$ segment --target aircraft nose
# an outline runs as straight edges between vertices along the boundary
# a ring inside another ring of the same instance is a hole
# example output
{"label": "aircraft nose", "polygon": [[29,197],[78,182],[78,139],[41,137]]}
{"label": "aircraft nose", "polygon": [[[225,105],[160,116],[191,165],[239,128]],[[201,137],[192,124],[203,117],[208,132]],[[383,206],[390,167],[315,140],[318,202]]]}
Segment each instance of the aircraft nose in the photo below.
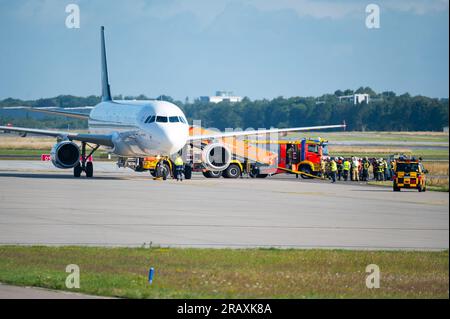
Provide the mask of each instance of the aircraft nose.
{"label": "aircraft nose", "polygon": [[163,149],[163,151],[167,152],[169,154],[173,154],[179,151],[184,145],[186,141],[186,137],[184,133],[184,132],[177,128],[173,127],[162,127],[161,132],[162,141],[161,145]]}

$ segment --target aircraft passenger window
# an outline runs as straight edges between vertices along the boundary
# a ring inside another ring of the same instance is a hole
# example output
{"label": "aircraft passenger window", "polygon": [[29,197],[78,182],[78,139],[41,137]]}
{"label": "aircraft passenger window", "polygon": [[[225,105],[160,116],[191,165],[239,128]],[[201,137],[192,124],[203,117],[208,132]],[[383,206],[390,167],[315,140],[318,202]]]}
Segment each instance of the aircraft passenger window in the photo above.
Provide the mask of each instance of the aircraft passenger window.
{"label": "aircraft passenger window", "polygon": [[169,122],[179,122],[179,118],[176,116],[173,116],[169,117]]}
{"label": "aircraft passenger window", "polygon": [[168,118],[164,116],[157,116],[156,118],[156,122],[168,123],[166,122],[168,122]]}

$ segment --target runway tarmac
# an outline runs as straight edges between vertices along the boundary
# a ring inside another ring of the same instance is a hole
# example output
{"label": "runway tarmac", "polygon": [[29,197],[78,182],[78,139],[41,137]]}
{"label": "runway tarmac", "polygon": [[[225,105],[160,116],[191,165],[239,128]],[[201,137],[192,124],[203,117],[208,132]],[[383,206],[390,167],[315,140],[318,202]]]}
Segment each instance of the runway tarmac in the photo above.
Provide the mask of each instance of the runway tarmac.
{"label": "runway tarmac", "polygon": [[106,299],[103,297],[81,294],[63,291],[58,291],[41,288],[31,287],[21,287],[2,284],[0,282],[0,300],[3,299]]}
{"label": "runway tarmac", "polygon": [[208,179],[196,174],[192,180],[179,182],[173,180],[161,181],[152,180],[148,173],[136,173],[130,170],[118,169],[111,163],[96,163],[95,179],[73,178],[71,170],[58,170],[49,163],[21,161],[0,161],[0,244],[90,245],[127,246],[155,245],[189,247],[236,247],[331,248],[366,249],[449,249],[449,193],[406,191],[395,193],[389,188],[371,186],[349,182],[332,185],[328,182],[297,179],[293,176],[262,179]]}

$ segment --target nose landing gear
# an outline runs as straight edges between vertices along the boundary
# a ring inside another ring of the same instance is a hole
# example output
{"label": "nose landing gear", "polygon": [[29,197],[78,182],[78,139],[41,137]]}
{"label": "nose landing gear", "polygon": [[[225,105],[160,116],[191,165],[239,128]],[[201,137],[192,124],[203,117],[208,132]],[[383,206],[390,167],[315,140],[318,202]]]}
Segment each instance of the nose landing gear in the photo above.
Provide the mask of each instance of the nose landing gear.
{"label": "nose landing gear", "polygon": [[164,158],[158,161],[154,169],[150,171],[151,175],[156,179],[161,179],[166,180],[171,174],[171,167],[169,164],[169,159]]}

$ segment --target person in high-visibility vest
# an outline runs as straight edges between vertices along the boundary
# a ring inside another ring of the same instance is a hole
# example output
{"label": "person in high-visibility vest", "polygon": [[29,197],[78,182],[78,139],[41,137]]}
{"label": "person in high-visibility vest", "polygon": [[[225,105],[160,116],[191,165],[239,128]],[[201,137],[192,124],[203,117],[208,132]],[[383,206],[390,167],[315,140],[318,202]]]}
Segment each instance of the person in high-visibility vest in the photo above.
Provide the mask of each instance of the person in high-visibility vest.
{"label": "person in high-visibility vest", "polygon": [[380,158],[378,162],[379,163],[378,166],[378,179],[376,180],[380,181],[383,181],[384,179],[384,170],[385,172],[384,162],[383,158]]}
{"label": "person in high-visibility vest", "polygon": [[359,181],[359,162],[357,158],[356,157],[352,157],[352,180],[355,181]]}
{"label": "person in high-visibility vest", "polygon": [[320,163],[321,167],[320,172],[322,180],[323,179],[325,179],[326,171],[326,161],[323,159],[321,159]]}
{"label": "person in high-visibility vest", "polygon": [[389,168],[388,161],[387,163],[386,159],[383,159],[384,175],[384,179],[385,181],[390,180],[390,179],[389,172],[390,174]]}
{"label": "person in high-visibility vest", "polygon": [[390,165],[390,178],[392,181],[394,174],[395,176],[395,161],[393,160],[391,160]]}
{"label": "person in high-visibility vest", "polygon": [[332,159],[330,163],[330,171],[331,175],[332,183],[335,183],[336,181],[336,175],[338,170],[336,161],[338,160],[336,159]]}
{"label": "person in high-visibility vest", "polygon": [[337,167],[338,171],[337,174],[337,178],[340,182],[342,176],[343,170],[343,158],[341,157],[339,157],[337,161]]}
{"label": "person in high-visibility vest", "polygon": [[346,182],[348,178],[349,177],[349,173],[351,165],[349,160],[348,159],[344,159],[346,160],[343,163],[343,177]]}
{"label": "person in high-visibility vest", "polygon": [[177,181],[182,181],[182,175],[183,167],[184,163],[183,160],[180,155],[177,155],[177,156],[174,162],[175,166],[176,175],[177,179]]}
{"label": "person in high-visibility vest", "polygon": [[287,164],[288,168],[292,169],[293,157],[294,150],[294,146],[288,146],[287,155]]}
{"label": "person in high-visibility vest", "polygon": [[369,173],[370,163],[367,157],[363,159],[362,166],[362,180],[364,181],[368,181],[369,177]]}

